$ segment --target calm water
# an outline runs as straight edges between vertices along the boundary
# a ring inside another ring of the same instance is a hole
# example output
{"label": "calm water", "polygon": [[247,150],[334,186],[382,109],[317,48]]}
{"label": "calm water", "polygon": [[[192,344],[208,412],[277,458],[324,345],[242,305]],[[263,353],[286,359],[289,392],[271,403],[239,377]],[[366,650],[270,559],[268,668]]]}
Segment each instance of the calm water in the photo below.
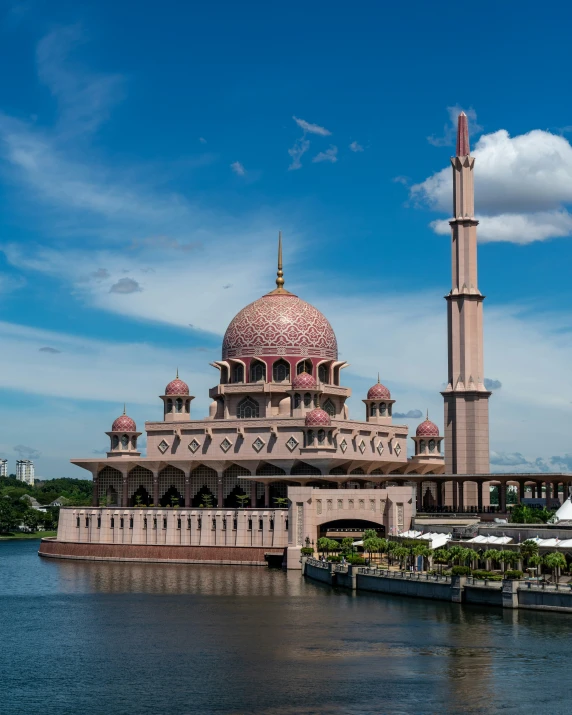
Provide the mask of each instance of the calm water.
{"label": "calm water", "polygon": [[307,714],[452,713],[569,713],[570,638],[572,634],[572,615],[497,610],[372,595],[352,595],[303,581],[299,574],[244,567],[70,563],[40,559],[37,555],[38,542],[0,542],[0,711],[2,715],[101,714],[267,713],[271,715]]}

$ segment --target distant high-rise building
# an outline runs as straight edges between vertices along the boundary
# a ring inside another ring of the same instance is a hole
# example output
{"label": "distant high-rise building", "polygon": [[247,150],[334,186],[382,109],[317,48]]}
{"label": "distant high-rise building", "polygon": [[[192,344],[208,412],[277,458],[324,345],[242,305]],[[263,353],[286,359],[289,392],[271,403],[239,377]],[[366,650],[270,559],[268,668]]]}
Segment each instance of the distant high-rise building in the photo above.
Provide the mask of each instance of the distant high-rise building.
{"label": "distant high-rise building", "polygon": [[33,486],[35,479],[34,470],[34,466],[33,461],[29,460],[16,460],[16,478],[21,481]]}
{"label": "distant high-rise building", "polygon": [[0,459],[0,477],[7,477],[8,475],[8,460],[6,459]]}

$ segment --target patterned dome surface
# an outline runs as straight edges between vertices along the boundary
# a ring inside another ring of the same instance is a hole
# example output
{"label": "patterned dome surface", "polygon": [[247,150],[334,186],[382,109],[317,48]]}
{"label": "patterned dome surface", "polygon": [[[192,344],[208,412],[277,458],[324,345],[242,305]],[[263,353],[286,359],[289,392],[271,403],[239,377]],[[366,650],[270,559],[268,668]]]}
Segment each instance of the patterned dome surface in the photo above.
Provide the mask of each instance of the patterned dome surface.
{"label": "patterned dome surface", "polygon": [[439,429],[437,425],[428,419],[418,425],[416,432],[416,436],[423,436],[432,437],[439,436]]}
{"label": "patterned dome surface", "polygon": [[303,373],[298,374],[293,378],[292,385],[292,389],[311,389],[316,387],[316,383],[312,375],[306,372],[301,372]]}
{"label": "patterned dome surface", "polygon": [[316,408],[306,414],[305,421],[305,426],[330,426],[331,422],[329,414],[320,408]]}
{"label": "patterned dome surface", "polygon": [[371,387],[368,391],[367,395],[367,399],[391,399],[390,391],[382,384],[378,382],[378,383]]}
{"label": "patterned dome surface", "polygon": [[176,378],[167,385],[165,389],[165,395],[189,395],[189,388],[187,384],[183,381],[178,378]]}
{"label": "patterned dome surface", "polygon": [[136,424],[133,419],[125,414],[123,414],[114,421],[112,427],[112,431],[136,431]]}
{"label": "patterned dome surface", "polygon": [[222,359],[260,355],[275,356],[279,355],[304,356],[337,360],[337,340],[331,325],[321,312],[311,305],[290,293],[268,294],[248,305],[235,316],[227,328],[223,341]]}

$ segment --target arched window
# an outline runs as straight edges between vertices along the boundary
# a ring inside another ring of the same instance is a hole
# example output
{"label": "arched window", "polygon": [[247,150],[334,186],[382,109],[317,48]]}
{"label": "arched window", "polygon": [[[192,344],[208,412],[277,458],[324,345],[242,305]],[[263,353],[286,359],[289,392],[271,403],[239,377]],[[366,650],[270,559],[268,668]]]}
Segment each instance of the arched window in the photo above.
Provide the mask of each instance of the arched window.
{"label": "arched window", "polygon": [[436,445],[435,440],[430,440],[429,443],[429,451],[434,453]]}
{"label": "arched window", "polygon": [[124,448],[127,448],[129,444],[129,438],[128,436],[124,434],[121,438],[121,443]]}
{"label": "arched window", "polygon": [[323,407],[324,411],[326,411],[330,417],[335,417],[336,412],[335,407],[332,401],[328,398],[324,403]]}
{"label": "arched window", "polygon": [[323,444],[325,442],[326,438],[326,434],[325,430],[321,429],[318,432],[318,440],[319,444]]}
{"label": "arched window", "polygon": [[297,374],[302,374],[300,373],[305,372],[311,375],[313,371],[313,369],[312,364],[310,360],[305,360],[298,363],[296,371],[297,371]]}
{"label": "arched window", "polygon": [[319,381],[323,383],[327,383],[328,381],[328,372],[327,368],[325,364],[321,364],[318,369],[318,373]]}
{"label": "arched window", "polygon": [[132,437],[132,448],[135,449],[136,449],[137,445],[137,437]]}
{"label": "arched window", "polygon": [[300,407],[301,401],[301,396],[299,393],[295,393],[294,398],[294,407],[296,408]]}
{"label": "arched window", "polygon": [[177,413],[181,413],[183,410],[183,402],[182,398],[177,398],[176,401],[176,411]]}
{"label": "arched window", "polygon": [[228,381],[228,368],[225,366],[221,366],[221,381],[220,379],[221,384],[226,384]]}
{"label": "arched window", "polygon": [[250,382],[257,382],[265,380],[266,374],[266,365],[259,361],[255,361],[251,363],[250,370]]}
{"label": "arched window", "polygon": [[381,416],[385,416],[387,412],[387,406],[384,402],[380,404],[380,414]]}
{"label": "arched window", "polygon": [[255,418],[259,417],[259,406],[257,402],[250,397],[243,398],[243,400],[239,402],[237,409],[237,417],[240,419],[246,419]]}
{"label": "arched window", "polygon": [[370,408],[370,416],[374,417],[377,416],[377,406],[375,403],[371,403]]}
{"label": "arched window", "polygon": [[273,382],[284,382],[290,380],[290,367],[289,363],[282,359],[280,359],[274,363],[273,368]]}
{"label": "arched window", "polygon": [[307,435],[307,446],[309,446],[313,445],[314,439],[314,434],[313,430],[308,430]]}
{"label": "arched window", "polygon": [[171,413],[173,408],[173,403],[172,399],[168,399],[167,402],[167,413]]}
{"label": "arched window", "polygon": [[114,435],[112,439],[112,448],[116,448],[117,447],[119,443],[119,439],[117,435]]}
{"label": "arched window", "polygon": [[419,445],[419,449],[421,453],[424,453],[426,448],[426,444],[425,440],[420,440]]}
{"label": "arched window", "polygon": [[304,396],[304,406],[307,407],[311,407],[312,403],[312,395],[309,393],[305,393]]}
{"label": "arched window", "polygon": [[185,409],[187,413],[190,413],[190,400],[186,400],[186,402]]}
{"label": "arched window", "polygon": [[244,382],[244,366],[241,364],[236,364],[233,368],[232,375],[232,379],[233,383],[239,383]]}

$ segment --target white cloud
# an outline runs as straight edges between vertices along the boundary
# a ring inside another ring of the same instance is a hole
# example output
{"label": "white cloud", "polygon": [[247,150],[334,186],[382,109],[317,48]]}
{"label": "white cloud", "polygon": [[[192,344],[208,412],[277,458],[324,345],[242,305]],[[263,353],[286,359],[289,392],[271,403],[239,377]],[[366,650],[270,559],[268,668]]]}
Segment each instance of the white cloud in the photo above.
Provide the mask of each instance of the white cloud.
{"label": "white cloud", "polygon": [[337,155],[338,151],[337,147],[332,145],[330,148],[325,151],[318,153],[312,160],[313,163],[326,162],[334,163],[338,161]]}
{"label": "white cloud", "polygon": [[237,174],[239,176],[244,176],[246,175],[246,171],[244,167],[239,161],[234,161],[230,166],[233,172]]}
{"label": "white cloud", "polygon": [[302,168],[301,158],[303,154],[307,152],[310,146],[310,141],[305,139],[298,139],[292,147],[287,151],[292,158],[292,162],[288,168],[291,170],[296,170]]}
{"label": "white cloud", "polygon": [[199,142],[202,144],[206,144],[207,142],[207,140],[203,137],[199,137]]}
{"label": "white cloud", "polygon": [[[572,217],[565,207],[572,202],[572,147],[565,138],[538,129],[512,138],[505,129],[494,133],[481,136],[472,153],[475,157],[475,197],[477,216],[480,220],[479,237],[481,241],[507,241],[524,244],[553,237],[572,235]],[[422,182],[411,187],[410,195],[413,200],[439,211],[451,212],[452,192],[451,168],[447,168],[434,174]],[[440,234],[448,234],[450,230],[445,219],[432,222],[433,229]]]}
{"label": "white cloud", "polygon": [[301,158],[308,150],[310,146],[310,141],[306,138],[307,134],[312,134],[320,136],[327,136],[332,135],[330,131],[318,125],[310,123],[304,120],[293,116],[294,121],[303,131],[302,137],[298,138],[292,147],[287,150],[292,159],[289,170],[296,170],[302,168]]}
{"label": "white cloud", "polygon": [[428,142],[434,146],[440,147],[454,145],[456,138],[457,126],[459,114],[464,110],[469,121],[469,130],[471,135],[475,136],[482,131],[482,127],[477,122],[477,116],[475,110],[471,108],[465,110],[458,105],[446,107],[449,119],[448,123],[444,125],[443,131],[443,135],[439,137],[434,136],[434,135],[427,137]]}
{"label": "white cloud", "polygon": [[358,141],[354,141],[349,145],[349,149],[354,152],[362,152],[364,151],[364,147],[357,142]]}
{"label": "white cloud", "polygon": [[331,132],[325,128],[321,126],[314,124],[308,122],[302,119],[293,116],[294,121],[298,124],[299,127],[303,130],[304,134],[309,133],[318,135],[323,136],[330,136]]}

